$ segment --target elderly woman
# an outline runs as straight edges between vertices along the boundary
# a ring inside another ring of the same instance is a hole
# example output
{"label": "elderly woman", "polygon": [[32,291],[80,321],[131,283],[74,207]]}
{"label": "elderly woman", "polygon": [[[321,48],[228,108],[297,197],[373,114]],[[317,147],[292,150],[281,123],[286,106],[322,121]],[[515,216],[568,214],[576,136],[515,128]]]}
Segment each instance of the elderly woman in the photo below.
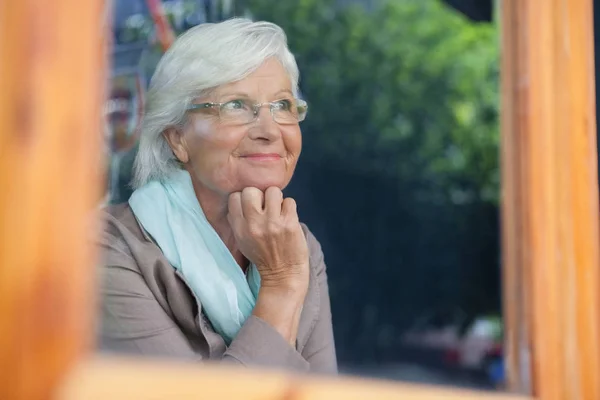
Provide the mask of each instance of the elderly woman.
{"label": "elderly woman", "polygon": [[220,360],[244,365],[291,369],[297,371],[336,372],[336,364],[328,288],[323,255],[318,241],[298,219],[295,201],[281,193],[292,177],[301,149],[302,139],[299,124],[306,116],[307,104],[298,97],[298,69],[294,58],[287,47],[285,33],[272,23],[233,19],[222,23],[198,25],[181,36],[161,59],[151,82],[135,168],[134,192],[127,204],[109,207],[102,242],[101,346],[106,350],[189,359]]}

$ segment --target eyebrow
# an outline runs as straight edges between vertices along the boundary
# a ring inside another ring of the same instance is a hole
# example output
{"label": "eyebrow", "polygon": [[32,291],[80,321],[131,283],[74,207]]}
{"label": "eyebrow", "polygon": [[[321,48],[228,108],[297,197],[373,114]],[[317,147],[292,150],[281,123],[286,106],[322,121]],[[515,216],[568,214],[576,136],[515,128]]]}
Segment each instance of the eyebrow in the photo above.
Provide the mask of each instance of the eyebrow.
{"label": "eyebrow", "polygon": [[287,89],[283,89],[279,91],[274,95],[276,96],[283,93],[287,93],[293,96],[293,94],[291,90]]}
{"label": "eyebrow", "polygon": [[[238,96],[243,98],[247,98],[249,99],[253,97],[248,94],[249,93],[241,92],[233,92],[231,93],[224,93],[218,94],[219,99],[220,98],[225,97],[233,97]],[[286,93],[292,96],[293,96],[293,92],[291,90],[287,89],[281,89],[273,95],[271,96],[275,97],[281,94]]]}
{"label": "eyebrow", "polygon": [[233,92],[231,93],[221,93],[217,94],[217,97],[221,98],[224,97],[237,97],[250,98],[250,97],[247,93],[241,92]]}

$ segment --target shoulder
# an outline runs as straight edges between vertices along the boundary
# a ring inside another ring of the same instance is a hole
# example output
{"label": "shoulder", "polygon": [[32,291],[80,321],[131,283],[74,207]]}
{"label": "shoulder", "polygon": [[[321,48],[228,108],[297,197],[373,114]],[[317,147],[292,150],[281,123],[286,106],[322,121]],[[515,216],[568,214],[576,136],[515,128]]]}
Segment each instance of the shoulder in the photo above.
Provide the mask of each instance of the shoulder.
{"label": "shoulder", "polygon": [[144,234],[131,209],[127,203],[108,206],[102,209],[101,215],[102,227],[99,243],[102,259],[104,265],[135,265],[133,254],[136,249],[146,245],[147,241]]}
{"label": "shoulder", "polygon": [[123,203],[119,204],[106,206],[101,210],[105,231],[111,232],[115,232],[115,230],[120,230],[125,229],[135,233],[136,229],[140,228],[128,203]]}
{"label": "shoulder", "polygon": [[136,239],[142,241],[147,241],[147,236],[142,229],[133,212],[128,203],[122,203],[120,204],[107,206],[101,210],[102,212],[101,216],[103,227],[104,238],[107,238],[111,240],[117,240],[125,236],[129,239]]}

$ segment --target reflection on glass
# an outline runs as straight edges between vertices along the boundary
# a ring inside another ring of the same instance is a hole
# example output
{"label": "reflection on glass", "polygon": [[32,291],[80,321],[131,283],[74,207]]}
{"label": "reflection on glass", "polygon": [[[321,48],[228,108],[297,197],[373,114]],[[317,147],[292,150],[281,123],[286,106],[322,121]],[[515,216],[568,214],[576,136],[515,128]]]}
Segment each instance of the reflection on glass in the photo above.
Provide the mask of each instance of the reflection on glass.
{"label": "reflection on glass", "polygon": [[[485,388],[501,388],[504,380],[500,296],[498,204],[498,58],[499,54],[496,22],[487,20],[491,9],[461,8],[475,22],[439,0],[273,2],[269,0],[249,0],[241,2],[164,1],[170,20],[178,33],[196,24],[223,19],[232,13],[275,22],[284,29],[302,74],[301,91],[311,110],[302,125],[303,153],[287,194],[297,200],[299,213],[321,243],[327,263],[337,355],[341,371],[387,378]],[[143,6],[128,16],[117,17],[128,29],[116,28],[130,43],[144,42],[144,51],[132,58],[135,72],[115,76],[109,128],[113,161],[111,165],[111,201],[117,203],[128,199],[131,166],[136,153],[136,110],[142,103],[147,80],[161,54],[147,12]]]}

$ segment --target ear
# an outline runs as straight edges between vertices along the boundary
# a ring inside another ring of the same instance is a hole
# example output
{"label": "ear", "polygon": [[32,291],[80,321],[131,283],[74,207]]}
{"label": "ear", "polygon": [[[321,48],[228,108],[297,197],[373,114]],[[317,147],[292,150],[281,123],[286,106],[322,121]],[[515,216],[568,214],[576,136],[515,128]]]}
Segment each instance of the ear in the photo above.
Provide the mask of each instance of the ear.
{"label": "ear", "polygon": [[179,131],[175,127],[171,127],[166,129],[163,133],[163,135],[177,158],[181,162],[186,164],[189,160],[189,156],[185,142],[185,138],[183,136],[183,132]]}

